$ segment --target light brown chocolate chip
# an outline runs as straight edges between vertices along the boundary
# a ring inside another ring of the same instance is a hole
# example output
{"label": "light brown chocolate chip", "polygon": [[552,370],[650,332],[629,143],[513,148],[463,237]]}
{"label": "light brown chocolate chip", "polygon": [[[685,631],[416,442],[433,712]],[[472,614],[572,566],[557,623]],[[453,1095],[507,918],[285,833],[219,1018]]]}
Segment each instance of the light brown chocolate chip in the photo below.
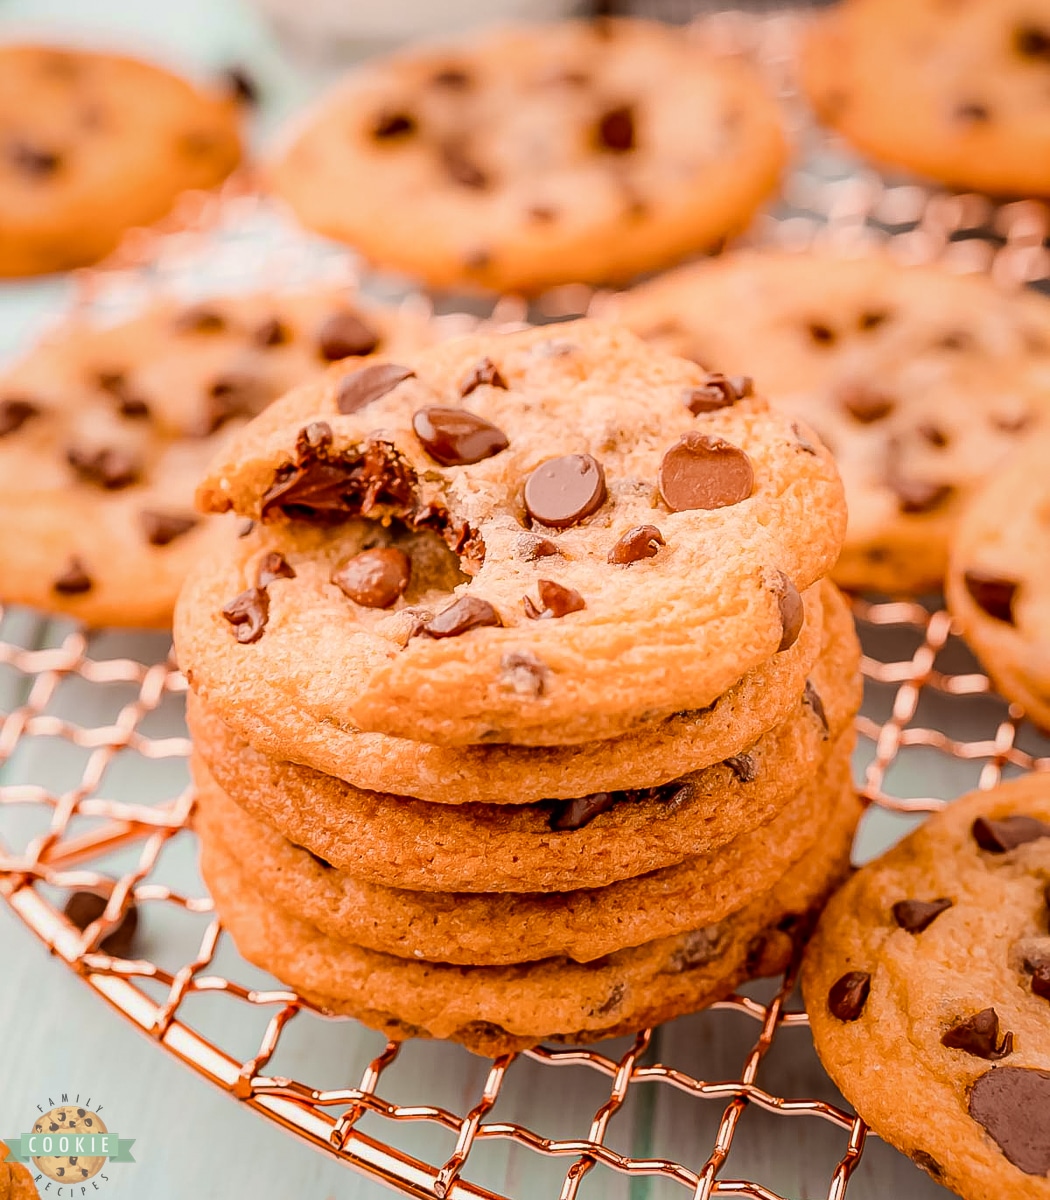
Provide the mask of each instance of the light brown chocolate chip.
{"label": "light brown chocolate chip", "polygon": [[255,587],[245,590],[224,606],[221,615],[232,625],[235,638],[241,644],[249,644],[258,641],[264,631],[269,615],[269,598],[265,588]]}
{"label": "light brown chocolate chip", "polygon": [[659,529],[651,524],[633,527],[620,537],[610,550],[607,557],[608,562],[620,565],[629,565],[635,562],[656,556],[660,547],[666,545],[665,540]]}
{"label": "light brown chocolate chip", "polygon": [[596,512],[606,500],[606,489],[604,472],[600,463],[589,454],[572,454],[549,459],[534,469],[526,480],[524,491],[525,506],[531,517],[542,524],[554,528],[568,528]]}
{"label": "light brown chocolate chip", "polygon": [[699,415],[732,406],[741,399],[753,394],[753,380],[746,376],[729,376],[719,373],[710,373],[704,386],[686,391],[684,395],[685,405],[693,415]]}
{"label": "light brown chocolate chip", "polygon": [[357,412],[384,396],[405,380],[414,376],[415,372],[410,368],[392,363],[379,363],[364,367],[343,378],[337,388],[336,399],[339,412],[346,414]]}
{"label": "light brown chocolate chip", "polygon": [[350,357],[363,356],[373,353],[380,344],[380,337],[377,331],[357,314],[348,310],[334,312],[324,320],[318,334],[318,351],[325,361],[336,361]]}
{"label": "light brown chocolate chip", "polygon": [[665,453],[659,472],[659,487],[661,496],[671,511],[708,510],[735,504],[747,499],[752,493],[754,485],[754,471],[750,460],[744,451],[721,438],[688,432]]}
{"label": "light brown chocolate chip", "polygon": [[539,580],[538,585],[539,602],[538,606],[529,596],[523,597],[523,605],[527,618],[534,619],[559,618],[585,608],[585,601],[579,592],[550,580]]}
{"label": "light brown chocolate chip", "polygon": [[140,513],[140,520],[149,544],[160,547],[165,547],[198,525],[201,519],[196,516],[151,510],[145,510]]}
{"label": "light brown chocolate chip", "polygon": [[332,573],[331,580],[348,598],[365,607],[384,609],[393,605],[407,589],[411,575],[411,562],[407,554],[394,546],[366,550],[343,563]]}
{"label": "light brown chocolate chip", "polygon": [[78,556],[71,556],[64,572],[53,581],[52,587],[55,592],[64,595],[74,595],[86,593],[93,587],[93,581],[88,574],[82,561]]}
{"label": "light brown chocolate chip", "polygon": [[437,639],[458,636],[475,629],[488,626],[501,627],[503,623],[495,608],[488,602],[480,598],[469,596],[462,596],[441,612],[437,614],[419,631],[422,635]]}
{"label": "light brown chocolate chip", "polygon": [[461,385],[460,394],[464,399],[480,386],[488,386],[504,390],[508,389],[508,384],[496,366],[489,357],[484,357],[474,366]]}
{"label": "light brown chocolate chip", "polygon": [[782,627],[782,637],[778,647],[778,653],[786,650],[796,642],[803,626],[805,614],[803,602],[797,588],[787,575],[779,571],[780,589],[778,596],[778,601]]}
{"label": "light brown chocolate chip", "polygon": [[296,579],[296,573],[294,569],[280,552],[272,551],[265,555],[259,565],[257,572],[257,588],[265,588],[277,579]]}

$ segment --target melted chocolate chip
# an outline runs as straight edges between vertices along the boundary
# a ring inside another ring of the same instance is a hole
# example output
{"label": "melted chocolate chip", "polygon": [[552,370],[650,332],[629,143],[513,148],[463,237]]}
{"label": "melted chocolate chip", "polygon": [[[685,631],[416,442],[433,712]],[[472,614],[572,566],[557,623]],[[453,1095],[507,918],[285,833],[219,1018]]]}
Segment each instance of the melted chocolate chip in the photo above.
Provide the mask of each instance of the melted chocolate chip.
{"label": "melted chocolate chip", "polygon": [[469,596],[462,596],[434,617],[421,631],[423,635],[436,639],[459,636],[474,629],[490,626],[501,627],[502,621],[496,609],[488,602],[480,598]]}
{"label": "melted chocolate chip", "polygon": [[378,114],[371,127],[371,136],[377,140],[382,141],[408,138],[416,132],[418,125],[415,117],[408,112],[391,110]]}
{"label": "melted chocolate chip", "polygon": [[754,471],[750,460],[744,451],[721,438],[688,432],[666,452],[661,463],[658,482],[661,496],[672,511],[707,510],[737,504],[751,496],[754,485]]}
{"label": "melted chocolate chip", "polygon": [[1032,973],[1032,991],[1034,995],[1050,1000],[1050,963],[1044,963],[1035,967]]}
{"label": "melted chocolate chip", "polygon": [[926,1152],[921,1150],[915,1150],[908,1153],[911,1160],[934,1179],[940,1179],[943,1174],[943,1169],[937,1161],[930,1155]]}
{"label": "melted chocolate chip", "polygon": [[108,490],[120,490],[137,482],[140,477],[140,464],[127,452],[114,448],[104,448],[91,452],[82,451],[74,447],[67,451],[67,461],[81,480]]}
{"label": "melted chocolate chip", "polygon": [[254,643],[261,637],[267,623],[269,612],[269,598],[265,588],[256,587],[248,589],[241,593],[223,607],[222,615],[233,627],[234,636],[239,643],[244,644]]}
{"label": "melted chocolate chip", "polygon": [[724,765],[727,766],[740,783],[751,783],[757,778],[757,765],[753,756],[747,753],[729,757],[724,760]]}
{"label": "melted chocolate chip", "polygon": [[331,575],[331,581],[350,599],[363,607],[383,609],[390,607],[402,596],[409,584],[411,575],[411,562],[407,554],[395,547],[382,547],[364,551],[340,565]]}
{"label": "melted chocolate chip", "polygon": [[271,317],[258,325],[252,332],[250,340],[255,345],[261,348],[269,348],[285,344],[292,340],[291,330],[278,317]]}
{"label": "melted chocolate chip", "polygon": [[7,144],[6,153],[9,162],[27,177],[39,180],[50,178],[57,172],[61,165],[61,157],[57,152],[21,139],[15,139]]}
{"label": "melted chocolate chip", "polygon": [[530,533],[523,533],[516,539],[516,550],[518,557],[525,561],[533,561],[542,558],[559,556],[561,552],[555,542],[548,538]]}
{"label": "melted chocolate chip", "polygon": [[852,971],[840,977],[830,988],[828,996],[828,1008],[833,1017],[844,1022],[856,1021],[862,1013],[870,993],[871,976],[868,972]]}
{"label": "melted chocolate chip", "polygon": [[199,518],[194,516],[153,510],[145,510],[140,513],[140,520],[149,544],[160,547],[166,546],[194,528],[199,522]]}
{"label": "melted chocolate chip", "polygon": [[585,601],[579,592],[550,580],[539,580],[538,584],[539,602],[538,606],[529,596],[523,597],[523,604],[526,616],[531,619],[560,618],[585,608]]}
{"label": "melted chocolate chip", "polygon": [[410,368],[393,363],[378,363],[361,368],[342,379],[337,388],[336,399],[339,412],[346,414],[357,412],[383,397],[405,380],[415,376],[415,372]]}
{"label": "melted chocolate chip", "polygon": [[974,1082],[969,1094],[968,1107],[970,1116],[982,1126],[999,1147],[1008,1161],[1024,1173],[1035,1176],[1050,1175],[1050,1071],[1022,1067],[1004,1066],[989,1070]]}
{"label": "melted chocolate chip", "polygon": [[[101,890],[84,888],[71,892],[62,910],[69,921],[82,932],[103,915],[108,902],[108,894]],[[133,901],[129,902],[117,923],[99,942],[98,947],[102,952],[118,958],[128,958],[138,927],[138,911]]]}
{"label": "melted chocolate chip", "polygon": [[222,313],[213,308],[201,305],[189,308],[176,315],[173,321],[173,328],[176,332],[198,334],[216,334],[225,331],[227,327],[226,319]]}
{"label": "melted chocolate chip", "polygon": [[498,454],[509,446],[509,440],[502,430],[474,413],[464,409],[440,407],[429,407],[415,412],[412,420],[414,432],[431,458],[443,466],[457,466],[473,464]]}
{"label": "melted chocolate chip", "polygon": [[529,651],[515,651],[503,655],[500,666],[502,685],[515,694],[537,699],[545,693],[549,670],[543,662]]}
{"label": "melted chocolate chip", "polygon": [[989,1007],[962,1021],[945,1032],[940,1042],[948,1048],[961,1050],[976,1057],[996,1061],[1008,1056],[1013,1050],[1013,1033],[1005,1033],[1000,1042],[999,1018],[993,1007]]}
{"label": "melted chocolate chip", "polygon": [[782,627],[782,637],[778,647],[778,653],[788,649],[797,641],[803,627],[805,615],[804,606],[797,588],[787,575],[779,571],[780,590],[777,596]]}
{"label": "melted chocolate chip", "polygon": [[968,593],[978,607],[992,618],[1013,625],[1015,621],[1013,607],[1019,586],[1018,582],[978,569],[971,569],[964,572],[963,580]]}
{"label": "melted chocolate chip", "polygon": [[599,117],[595,125],[594,135],[595,143],[600,149],[616,153],[626,153],[636,148],[636,124],[633,106],[621,105],[608,110]]}
{"label": "melted chocolate chip", "polygon": [[666,545],[665,540],[659,529],[651,524],[633,527],[620,537],[608,553],[607,561],[614,564],[625,565],[656,556],[660,547]]}
{"label": "melted chocolate chip", "polygon": [[1050,29],[1034,25],[1020,25],[1014,32],[1014,45],[1017,53],[1026,58],[1039,59],[1050,62]]}
{"label": "melted chocolate chip", "polygon": [[264,589],[277,579],[296,579],[296,573],[294,569],[280,552],[273,551],[266,554],[258,566],[256,581],[256,587]]}
{"label": "melted chocolate chip", "polygon": [[581,797],[554,802],[554,808],[549,819],[549,828],[553,831],[577,831],[600,815],[618,804],[628,802],[648,802],[673,803],[688,791],[688,785],[676,781],[667,784],[649,788],[596,793]]}
{"label": "melted chocolate chip", "polygon": [[488,174],[468,153],[464,145],[457,141],[442,143],[439,152],[441,163],[448,177],[457,184],[472,190],[485,190],[490,186],[491,180]]}
{"label": "melted chocolate chip", "polygon": [[83,563],[79,557],[72,555],[64,572],[53,581],[52,587],[55,592],[64,595],[74,595],[86,593],[93,587],[93,581],[87,573]]}
{"label": "melted chocolate chip", "polygon": [[329,450],[333,442],[333,432],[328,422],[318,421],[309,424],[301,429],[297,435],[296,442],[296,456],[297,462],[301,462],[311,456],[323,455]]}
{"label": "melted chocolate chip", "polygon": [[30,419],[40,415],[41,410],[38,405],[26,398],[20,397],[11,397],[0,401],[0,438],[18,431]]}
{"label": "melted chocolate chip", "polygon": [[825,738],[829,735],[830,730],[825,708],[822,700],[811,680],[807,679],[803,694],[803,701],[814,713],[822,724]]}
{"label": "melted chocolate chip", "polygon": [[844,408],[858,423],[869,424],[881,420],[890,415],[896,405],[892,399],[862,384],[854,384],[843,390],[841,400]]}
{"label": "melted chocolate chip", "polygon": [[975,820],[972,827],[972,834],[980,848],[991,853],[1006,853],[1024,844],[1050,836],[1050,825],[1031,817],[1023,815],[1012,815],[997,819],[980,817]]}
{"label": "melted chocolate chip", "polygon": [[693,415],[700,415],[734,405],[741,399],[753,394],[753,383],[750,377],[742,376],[729,377],[719,373],[711,373],[702,388],[687,389],[684,395],[684,403]]}
{"label": "melted chocolate chip", "polygon": [[570,527],[596,512],[606,500],[606,489],[604,472],[600,463],[589,454],[573,454],[549,459],[534,469],[527,478],[524,488],[524,501],[526,509],[533,519],[549,527],[561,529]]}
{"label": "melted chocolate chip", "polygon": [[259,89],[252,75],[242,65],[236,64],[225,69],[223,73],[223,79],[230,94],[236,101],[247,106],[253,106],[259,102]]}
{"label": "melted chocolate chip", "polygon": [[954,905],[950,899],[941,898],[931,901],[908,899],[896,902],[891,909],[898,926],[909,933],[917,934],[927,929],[937,917]]}
{"label": "melted chocolate chip", "polygon": [[484,356],[473,368],[460,386],[460,395],[465,398],[480,386],[489,386],[500,389],[506,390],[508,386],[504,378],[490,358]]}
{"label": "melted chocolate chip", "polygon": [[322,323],[318,336],[318,350],[322,358],[329,362],[351,357],[372,354],[380,344],[380,335],[356,313],[349,311],[340,311],[330,314]]}

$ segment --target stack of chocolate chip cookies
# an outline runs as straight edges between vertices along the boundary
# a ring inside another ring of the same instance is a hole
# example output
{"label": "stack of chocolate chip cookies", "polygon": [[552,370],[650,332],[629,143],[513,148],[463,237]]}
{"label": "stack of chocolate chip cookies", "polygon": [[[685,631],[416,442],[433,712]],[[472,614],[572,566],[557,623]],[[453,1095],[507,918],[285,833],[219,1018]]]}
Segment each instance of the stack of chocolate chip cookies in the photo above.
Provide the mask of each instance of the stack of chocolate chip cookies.
{"label": "stack of chocolate chip cookies", "polygon": [[616,326],[581,322],[511,333],[472,335],[395,360],[339,364],[269,407],[223,449],[197,493],[205,512],[235,511],[250,524],[199,562],[181,593],[175,620],[178,657],[189,683],[203,874],[239,950],[325,1009],[354,1016],[392,1036],[450,1037],[483,1054],[510,1051],[549,1039],[587,1041],[645,1026],[710,1003],[748,977],[781,969],[805,920],[844,874],[859,809],[849,772],[853,717],[859,702],[858,649],[848,608],[826,576],[841,548],[846,518],[842,488],[830,456],[807,427],[772,412],[745,378],[728,379],[652,348]]}

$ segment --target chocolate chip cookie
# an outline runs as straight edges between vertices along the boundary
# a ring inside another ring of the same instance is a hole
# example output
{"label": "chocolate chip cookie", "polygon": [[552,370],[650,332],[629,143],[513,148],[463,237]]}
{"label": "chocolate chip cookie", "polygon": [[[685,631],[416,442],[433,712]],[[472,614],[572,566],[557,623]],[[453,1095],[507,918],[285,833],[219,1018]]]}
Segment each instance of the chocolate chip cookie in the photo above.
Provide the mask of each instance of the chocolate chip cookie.
{"label": "chocolate chip cookie", "polygon": [[825,837],[771,889],[719,924],[623,950],[584,965],[560,957],[512,966],[468,967],[406,959],[329,938],[304,920],[286,913],[257,891],[248,868],[218,842],[202,842],[202,872],[221,915],[240,952],[328,1011],[351,1015],[397,1039],[415,1036],[449,1037],[484,1055],[530,1047],[543,1040],[587,1042],[627,1032],[694,1010],[726,995],[743,979],[782,970],[793,952],[792,934],[847,870],[850,844],[860,809],[850,787],[825,830]]}
{"label": "chocolate chip cookie", "polygon": [[[182,668],[229,693],[242,680],[262,679],[316,722],[449,745],[470,743],[571,744],[615,736],[639,725],[710,704],[748,672],[791,647],[804,627],[803,593],[825,574],[838,555],[846,517],[841,484],[829,454],[803,425],[775,413],[740,379],[717,411],[694,411],[693,396],[712,384],[694,363],[662,354],[614,326],[578,321],[560,327],[463,338],[421,354],[331,374],[321,383],[297,389],[229,443],[197,492],[205,511],[235,511],[261,523],[261,531],[195,573],[180,602],[175,634]],[[264,587],[259,572],[268,553],[281,552],[292,572]]]}
{"label": "chocolate chip cookie", "polygon": [[40,45],[0,46],[0,276],[19,276],[66,270],[92,263],[112,251],[127,228],[152,222],[167,214],[179,192],[215,186],[235,167],[240,157],[239,106],[227,89],[203,89],[153,64],[116,54]]}
{"label": "chocolate chip cookie", "polygon": [[5,564],[0,599],[75,616],[93,625],[168,626],[182,578],[226,523],[207,521],[193,509],[193,490],[211,457],[232,431],[293,385],[322,372],[334,360],[385,350],[411,351],[437,335],[422,317],[362,305],[344,290],[326,287],[297,293],[257,293],[216,297],[191,305],[160,300],[131,320],[105,325],[70,319],[0,376],[0,556]]}
{"label": "chocolate chip cookie", "polygon": [[[859,649],[848,607],[830,585],[826,585],[824,650],[811,674],[809,689],[797,688],[794,708],[784,721],[755,740],[739,744],[714,765],[675,776],[641,774],[641,788],[603,777],[602,791],[584,783],[574,797],[528,804],[526,749],[518,751],[522,783],[507,782],[498,803],[430,803],[383,791],[362,789],[253,750],[191,692],[187,717],[196,752],[221,788],[252,816],[355,879],[388,887],[455,892],[516,891],[561,891],[602,886],[676,864],[691,856],[713,854],[718,848],[774,818],[848,728],[860,704]],[[398,762],[400,742],[376,757],[376,768]],[[445,750],[451,783],[456,781],[453,751]],[[619,760],[618,741],[609,741],[608,757]],[[555,752],[536,750],[549,760]],[[469,797],[469,780],[460,780]]]}
{"label": "chocolate chip cookie", "polygon": [[8,1159],[9,1149],[4,1143],[0,1141],[0,1200],[38,1200],[39,1194],[34,1184],[32,1175],[26,1166]]}
{"label": "chocolate chip cookie", "polygon": [[818,1053],[835,1082],[872,1128],[944,1185],[969,1200],[998,1196],[1039,1199],[1050,1196],[1050,951],[1048,892],[1050,881],[1050,776],[1031,775],[955,801],[883,856],[860,870],[830,902],[804,958],[803,989]]}
{"label": "chocolate chip cookie", "polygon": [[1034,292],[1006,293],[985,277],[956,275],[941,267],[903,267],[887,257],[848,258],[771,252],[742,252],[673,272],[607,302],[599,311],[624,321],[655,344],[729,374],[746,369],[779,410],[810,423],[835,455],[847,492],[849,520],[844,549],[833,575],[845,587],[893,592],[940,589],[946,567],[948,538],[969,495],[991,469],[1050,417],[1050,304]]}
{"label": "chocolate chip cookie", "polygon": [[1050,4],[1045,0],[973,0],[945,5],[942,0],[845,0],[816,21],[803,45],[802,84],[819,117],[873,159],[925,175],[953,186],[998,194],[1050,194]]}
{"label": "chocolate chip cookie", "polygon": [[1050,462],[1050,436],[1043,434],[1001,466],[974,497],[957,526],[952,544],[947,586],[949,606],[964,635],[1003,695],[1024,707],[1027,717],[1045,729],[1050,729],[1050,489],[1047,467]]}
{"label": "chocolate chip cookie", "polygon": [[434,48],[413,48],[370,64],[344,83],[309,119],[269,169],[271,183],[305,225],[352,244],[378,265],[409,273],[433,287],[531,292],[564,282],[622,280],[713,245],[744,226],[774,187],[786,154],[777,107],[755,72],[740,60],[710,55],[684,32],[651,21],[603,20],[498,30]]}

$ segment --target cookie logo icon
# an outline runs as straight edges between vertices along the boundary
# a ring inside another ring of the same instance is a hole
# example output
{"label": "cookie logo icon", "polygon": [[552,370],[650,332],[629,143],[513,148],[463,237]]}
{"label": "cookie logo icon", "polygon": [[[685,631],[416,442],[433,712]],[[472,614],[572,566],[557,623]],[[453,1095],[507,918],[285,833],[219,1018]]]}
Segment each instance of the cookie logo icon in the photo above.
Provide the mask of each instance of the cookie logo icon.
{"label": "cookie logo icon", "polygon": [[52,1134],[52,1147],[61,1153],[34,1156],[32,1162],[47,1178],[62,1183],[81,1182],[92,1178],[100,1172],[106,1161],[106,1155],[87,1155],[64,1152],[78,1150],[77,1134],[105,1134],[109,1131],[101,1118],[92,1110],[76,1106],[63,1106],[50,1109],[34,1124],[33,1131],[37,1135]]}
{"label": "cookie logo icon", "polygon": [[135,1139],[122,1138],[110,1130],[101,1113],[103,1105],[88,1095],[63,1093],[36,1105],[37,1112],[29,1132],[4,1139],[12,1161],[28,1167],[39,1190],[55,1200],[78,1200],[100,1190],[110,1179],[109,1168],[112,1164],[136,1162],[130,1151]]}

